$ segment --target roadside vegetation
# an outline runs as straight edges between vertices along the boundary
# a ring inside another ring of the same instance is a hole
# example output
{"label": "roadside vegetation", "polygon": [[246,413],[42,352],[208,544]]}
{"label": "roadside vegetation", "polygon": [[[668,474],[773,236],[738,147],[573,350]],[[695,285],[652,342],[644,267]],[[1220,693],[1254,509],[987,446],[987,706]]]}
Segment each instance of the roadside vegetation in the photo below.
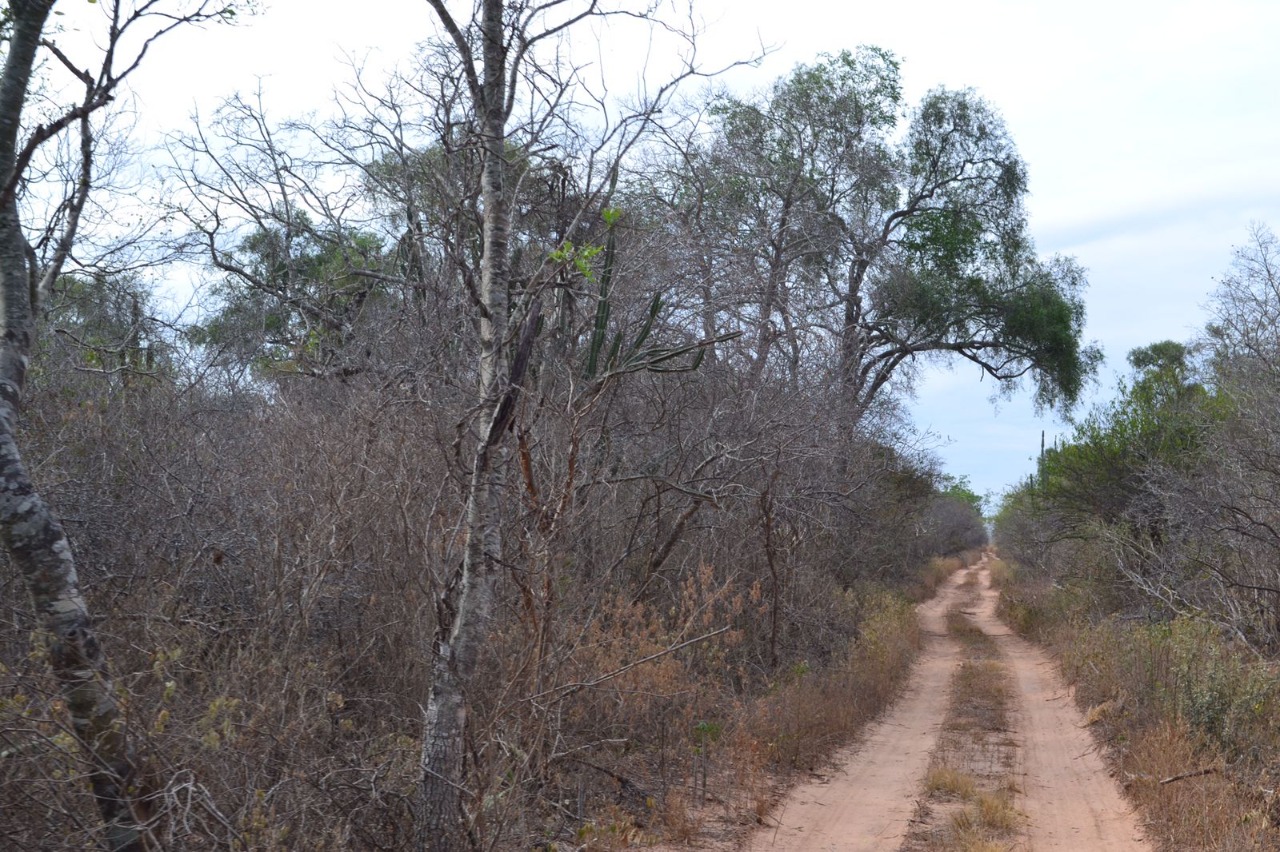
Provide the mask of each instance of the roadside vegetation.
{"label": "roadside vegetation", "polygon": [[[190,128],[167,128],[162,185],[132,163],[111,119],[118,85],[152,42],[138,30],[235,19],[237,5],[101,0],[76,44],[55,44],[59,23],[49,0],[29,0],[0,13],[0,289],[0,542],[0,848],[23,849],[427,850],[611,848],[694,833],[710,808],[740,823],[761,818],[780,775],[819,766],[892,698],[918,644],[911,602],[929,596],[966,551],[986,543],[979,496],[942,472],[902,407],[921,359],[964,359],[1004,389],[1026,383],[1043,405],[1069,407],[1099,358],[1082,340],[1084,272],[1069,257],[1041,258],[1027,234],[1027,171],[996,109],[971,90],[936,89],[908,102],[897,56],[873,46],[813,58],[759,93],[679,89],[715,70],[695,66],[694,35],[650,6],[433,2],[421,50],[383,78],[355,68],[324,116],[267,115],[262,98],[236,93]],[[646,75],[642,96],[612,99],[568,32],[598,25],[674,58],[669,81]],[[175,281],[197,289],[183,316],[160,306]]]}
{"label": "roadside vegetation", "polygon": [[[421,50],[381,79],[354,67],[326,115],[267,115],[262,98],[236,93],[189,128],[167,128],[164,174],[128,161],[133,142],[116,132],[121,81],[175,28],[234,19],[238,3],[102,0],[99,32],[59,48],[52,1],[24,0],[0,12],[0,302],[0,848],[28,849],[429,850],[612,848],[697,835],[713,817],[742,827],[761,820],[788,773],[817,769],[893,698],[920,642],[911,603],[928,598],[986,537],[979,495],[943,472],[902,406],[925,360],[972,365],[1003,392],[1027,386],[1040,406],[1070,410],[1101,359],[1083,339],[1085,271],[1070,257],[1041,257],[1029,235],[1027,170],[997,108],[972,90],[937,88],[908,101],[898,56],[870,45],[812,58],[756,93],[681,89],[716,72],[696,65],[695,36],[654,6],[434,2]],[[1280,739],[1273,665],[1280,648],[1280,250],[1260,227],[1215,296],[1215,320],[1196,341],[1142,347],[1115,404],[1092,413],[999,513],[1006,615],[1020,631],[1055,645],[1168,848],[1274,847]],[[681,59],[624,103],[600,88],[569,32],[613,29]],[[998,828],[1002,792],[978,782],[959,818]],[[964,671],[974,707],[999,688],[996,666],[980,660]],[[181,316],[159,306],[176,281],[195,287],[194,308]]]}
{"label": "roadside vegetation", "polygon": [[1280,254],[1274,234],[1259,225],[1212,297],[1213,321],[1198,338],[1184,344],[1166,340],[1130,353],[1131,374],[1113,403],[1081,420],[1071,441],[1046,451],[1035,477],[1007,496],[996,520],[997,545],[1009,566],[1002,580],[1002,616],[1017,631],[1054,649],[1075,686],[1076,698],[1111,755],[1128,795],[1143,808],[1146,832],[1165,849],[1266,850],[1280,846],[1280,804],[1276,796],[1280,758],[1280,681],[1276,662],[1280,647],[1280,546],[1275,511],[1279,504],[1280,355]]}

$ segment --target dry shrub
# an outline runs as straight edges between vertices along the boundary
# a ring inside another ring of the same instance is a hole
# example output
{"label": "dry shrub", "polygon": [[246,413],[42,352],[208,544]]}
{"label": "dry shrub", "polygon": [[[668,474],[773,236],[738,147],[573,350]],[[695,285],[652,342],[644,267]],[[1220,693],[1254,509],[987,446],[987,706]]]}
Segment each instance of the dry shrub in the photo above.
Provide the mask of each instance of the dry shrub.
{"label": "dry shrub", "polygon": [[1113,702],[1141,725],[1180,720],[1232,759],[1280,746],[1273,721],[1280,704],[1280,688],[1268,666],[1227,643],[1211,626],[1187,619],[1178,619],[1172,622],[1144,625],[1112,621],[1071,631],[1071,640],[1058,646],[1068,676],[1078,683],[1077,698],[1087,708]]}
{"label": "dry shrub", "polygon": [[[144,781],[157,839],[169,848],[354,849],[406,844],[410,822],[405,800],[414,783],[420,712],[417,700],[429,683],[422,649],[432,631],[422,564],[404,545],[433,526],[427,488],[406,462],[407,449],[428,443],[411,419],[383,422],[356,398],[342,416],[281,400],[269,421],[249,401],[201,399],[158,383],[100,396],[93,393],[69,416],[36,395],[30,456],[67,524],[124,704],[131,733],[148,759]],[[96,829],[79,778],[84,774],[73,751],[51,749],[62,715],[21,595],[9,584],[4,597],[15,602],[0,636],[0,752],[12,751],[0,772],[0,836],[14,848],[92,848]],[[417,449],[419,465],[431,466],[430,454]]]}
{"label": "dry shrub", "polygon": [[703,829],[704,822],[698,809],[691,806],[684,790],[672,790],[664,797],[658,817],[666,840],[681,843],[686,843],[698,837]]}
{"label": "dry shrub", "polygon": [[[1163,722],[1135,733],[1121,764],[1127,778],[1126,793],[1144,810],[1147,836],[1166,849],[1210,849],[1228,852],[1274,848],[1277,840],[1272,806],[1264,792],[1233,781],[1231,774],[1222,774],[1223,760],[1209,743],[1189,729],[1185,723]],[[1214,769],[1212,772],[1165,783],[1160,781],[1200,769]]]}
{"label": "dry shrub", "polygon": [[1013,585],[1014,577],[1013,569],[1010,563],[1000,558],[991,558],[988,564],[988,568],[991,586],[999,591],[1009,588]]}
{"label": "dry shrub", "polygon": [[960,570],[966,566],[962,557],[933,557],[926,562],[918,583],[910,588],[910,597],[917,602],[927,600],[933,597],[937,591],[956,571]]}
{"label": "dry shrub", "polygon": [[[1110,739],[1127,744],[1121,754],[1123,767],[1135,778],[1127,790],[1147,810],[1152,832],[1169,849],[1208,848],[1227,850],[1266,848],[1280,841],[1270,807],[1261,791],[1274,787],[1280,738],[1273,719],[1280,702],[1280,688],[1268,666],[1227,645],[1215,630],[1201,623],[1181,619],[1167,624],[1129,625],[1112,622],[1074,631],[1074,641],[1058,649],[1077,684],[1077,700],[1099,708],[1092,716]],[[1158,780],[1200,769],[1227,767],[1231,769],[1159,785]]]}
{"label": "dry shrub", "polygon": [[[73,370],[35,377],[23,445],[41,489],[66,522],[136,742],[150,756],[146,781],[160,842],[173,849],[409,849],[422,720],[440,593],[461,558],[460,511],[467,481],[453,442],[464,439],[471,395],[440,365],[403,384],[279,380],[268,399],[256,388],[181,386],[175,381],[125,383]],[[823,457],[737,468],[714,454],[757,439],[710,421],[698,388],[634,376],[635,395],[613,400],[594,425],[525,412],[514,451],[529,454],[508,481],[502,520],[505,563],[494,633],[471,688],[467,777],[474,833],[492,847],[574,842],[602,847],[663,831],[679,837],[698,826],[706,799],[716,795],[758,819],[772,802],[771,770],[820,763],[892,699],[918,644],[915,614],[902,597],[864,587],[874,579],[902,579],[922,561],[905,530],[928,481],[874,442],[856,445],[867,480],[845,503],[815,504],[810,489],[831,467]],[[83,781],[85,766],[60,720],[65,716],[14,572],[0,572],[0,660],[0,847],[20,849],[91,849],[99,831]],[[674,414],[657,429],[647,418],[660,393]],[[938,582],[962,563],[950,560],[935,570]],[[768,486],[769,500],[734,498]],[[710,632],[710,638],[666,654],[682,642]]]}
{"label": "dry shrub", "polygon": [[1077,586],[1055,584],[1048,577],[1018,574],[1014,583],[1002,589],[996,614],[1016,633],[1031,640],[1052,645],[1056,644],[1057,634],[1079,618],[1081,595]]}
{"label": "dry shrub", "polygon": [[631,848],[651,845],[652,837],[635,824],[630,814],[618,807],[607,807],[593,819],[582,824],[575,832],[576,848],[582,852],[614,852]]}
{"label": "dry shrub", "polygon": [[763,744],[769,763],[779,767],[813,769],[833,756],[834,751],[893,700],[921,643],[914,608],[902,598],[881,592],[867,605],[859,634],[840,663],[827,670],[812,671],[805,665],[796,665],[775,685],[773,693],[749,708],[738,729],[743,733],[735,741],[735,747],[750,752]]}

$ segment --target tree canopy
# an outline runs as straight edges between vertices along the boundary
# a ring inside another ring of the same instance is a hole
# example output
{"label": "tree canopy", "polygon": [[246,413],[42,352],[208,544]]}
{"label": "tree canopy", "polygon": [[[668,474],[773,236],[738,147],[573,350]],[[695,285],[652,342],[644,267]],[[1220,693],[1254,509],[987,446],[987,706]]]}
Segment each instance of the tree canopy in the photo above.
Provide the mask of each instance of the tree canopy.
{"label": "tree canopy", "polygon": [[868,409],[896,375],[900,380],[923,359],[957,357],[969,360],[1006,386],[1030,376],[1039,405],[1071,407],[1101,358],[1097,348],[1082,343],[1084,271],[1070,258],[1039,259],[1027,231],[1023,203],[1027,188],[1026,170],[996,110],[972,90],[935,89],[910,109],[902,100],[899,61],[887,50],[865,47],[802,65],[755,99],[721,95],[709,107],[712,131],[682,152],[668,201],[697,227],[705,264],[738,283],[735,293],[711,306],[717,327],[742,330],[752,346],[749,356],[756,371],[776,368],[794,376],[801,371],[801,353],[829,349],[827,372],[841,383],[855,418]]}

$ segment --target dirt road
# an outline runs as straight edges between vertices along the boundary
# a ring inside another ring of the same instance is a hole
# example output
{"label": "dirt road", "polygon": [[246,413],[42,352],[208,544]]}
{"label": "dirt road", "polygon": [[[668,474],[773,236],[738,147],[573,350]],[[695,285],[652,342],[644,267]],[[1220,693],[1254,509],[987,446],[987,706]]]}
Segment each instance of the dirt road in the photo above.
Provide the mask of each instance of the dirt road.
{"label": "dirt road", "polygon": [[747,849],[795,852],[845,852],[932,848],[911,825],[928,816],[925,784],[948,710],[952,681],[965,657],[961,644],[948,631],[946,612],[959,604],[971,622],[992,638],[1009,686],[1008,730],[1002,732],[1014,755],[1008,787],[1017,818],[1008,847],[1036,852],[1120,852],[1152,849],[1143,839],[1136,819],[1109,774],[1050,659],[1041,650],[1011,634],[995,615],[997,593],[991,589],[985,560],[953,576],[935,599],[919,607],[927,642],[902,698],[870,729],[862,742],[842,756],[833,774],[798,786],[771,815],[777,824],[754,833],[747,841]]}

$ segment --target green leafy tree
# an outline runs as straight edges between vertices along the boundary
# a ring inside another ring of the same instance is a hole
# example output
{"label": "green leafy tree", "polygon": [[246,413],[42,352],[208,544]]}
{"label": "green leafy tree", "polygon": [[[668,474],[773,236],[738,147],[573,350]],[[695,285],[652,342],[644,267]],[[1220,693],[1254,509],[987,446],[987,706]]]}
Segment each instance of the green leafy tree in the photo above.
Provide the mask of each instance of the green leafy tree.
{"label": "green leafy tree", "polygon": [[125,387],[140,378],[175,374],[178,364],[162,323],[156,318],[148,284],[135,275],[109,275],[98,273],[90,275],[65,275],[52,288],[44,308],[41,330],[54,334],[74,361],[76,370],[100,373],[112,378],[107,387]]}
{"label": "green leafy tree", "polygon": [[377,235],[315,227],[306,215],[299,213],[289,223],[264,225],[245,237],[234,252],[214,251],[214,265],[227,275],[214,291],[221,304],[206,321],[188,329],[192,342],[220,352],[222,360],[262,370],[265,375],[350,375],[368,366],[348,349],[359,331],[365,307],[384,291],[386,259]]}
{"label": "green leafy tree", "polygon": [[972,490],[968,477],[963,476],[957,477],[949,475],[943,475],[940,482],[939,493],[943,496],[970,507],[980,516],[983,512],[985,499]]}
{"label": "green leafy tree", "polygon": [[[1201,450],[1205,424],[1220,413],[1222,405],[1194,375],[1191,349],[1170,340],[1131,350],[1128,359],[1134,371],[1130,384],[1121,386],[1119,399],[1082,419],[1068,444],[1048,450],[1041,461],[1036,490],[1039,497],[1070,521],[1072,530],[1093,521],[1114,524],[1135,520],[1136,510],[1149,517],[1150,492],[1146,484],[1154,467],[1188,470]],[[1148,532],[1157,535],[1159,530],[1147,523]]]}
{"label": "green leafy tree", "polygon": [[780,347],[793,377],[800,375],[805,354],[829,339],[835,342],[834,369],[855,420],[863,416],[892,381],[927,357],[965,358],[1007,386],[1030,376],[1039,404],[1070,406],[1097,365],[1101,353],[1082,343],[1084,273],[1071,258],[1039,259],[1027,231],[1022,201],[1027,191],[1025,168],[996,110],[970,90],[935,89],[910,111],[903,105],[897,58],[883,49],[863,47],[800,66],[757,99],[717,98],[709,112],[715,128],[709,139],[681,154],[686,166],[675,178],[668,203],[698,227],[707,270],[750,285],[749,299],[723,297],[714,306],[716,327],[741,329],[753,345],[749,357],[760,374]]}

